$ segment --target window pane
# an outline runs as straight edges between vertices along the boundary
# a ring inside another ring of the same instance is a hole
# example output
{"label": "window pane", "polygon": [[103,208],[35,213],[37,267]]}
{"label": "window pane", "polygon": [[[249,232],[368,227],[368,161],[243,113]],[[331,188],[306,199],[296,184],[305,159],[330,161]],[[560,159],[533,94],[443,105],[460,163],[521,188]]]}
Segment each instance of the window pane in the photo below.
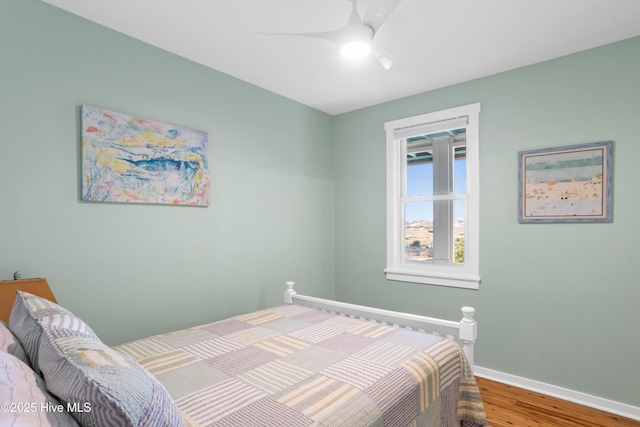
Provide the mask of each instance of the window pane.
{"label": "window pane", "polygon": [[429,196],[433,195],[433,152],[432,143],[425,139],[413,138],[407,140],[407,159],[406,180],[407,178],[406,193],[406,197]]}
{"label": "window pane", "polygon": [[454,192],[457,194],[467,194],[466,183],[466,147],[462,147],[456,147],[454,150]]}
{"label": "window pane", "polygon": [[405,259],[413,261],[427,261],[433,259],[433,202],[429,201],[422,201],[418,202],[405,202]]}
{"label": "window pane", "polygon": [[454,219],[455,217],[454,226],[454,263],[458,263],[460,264],[464,263],[465,247],[465,200],[456,200],[454,204]]}
{"label": "window pane", "polygon": [[429,164],[407,165],[407,197],[426,196],[433,196],[433,163],[427,163]]}

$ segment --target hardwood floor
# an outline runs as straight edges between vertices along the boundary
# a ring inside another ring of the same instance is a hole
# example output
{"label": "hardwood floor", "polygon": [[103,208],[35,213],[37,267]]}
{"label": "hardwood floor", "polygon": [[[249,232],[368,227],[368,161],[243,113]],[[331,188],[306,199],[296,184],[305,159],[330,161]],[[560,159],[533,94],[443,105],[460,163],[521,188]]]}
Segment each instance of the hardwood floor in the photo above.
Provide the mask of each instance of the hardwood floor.
{"label": "hardwood floor", "polygon": [[640,421],[636,421],[559,399],[482,378],[476,377],[484,403],[490,427],[597,427],[640,427]]}

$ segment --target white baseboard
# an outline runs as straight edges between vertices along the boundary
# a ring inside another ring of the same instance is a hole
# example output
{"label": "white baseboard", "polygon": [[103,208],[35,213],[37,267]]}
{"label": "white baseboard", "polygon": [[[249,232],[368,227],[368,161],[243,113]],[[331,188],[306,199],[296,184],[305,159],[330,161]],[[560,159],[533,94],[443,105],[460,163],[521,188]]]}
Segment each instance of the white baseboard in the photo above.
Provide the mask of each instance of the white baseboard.
{"label": "white baseboard", "polygon": [[640,407],[630,405],[610,400],[587,394],[521,377],[485,368],[474,366],[474,374],[480,377],[500,382],[565,400],[635,420],[640,421]]}

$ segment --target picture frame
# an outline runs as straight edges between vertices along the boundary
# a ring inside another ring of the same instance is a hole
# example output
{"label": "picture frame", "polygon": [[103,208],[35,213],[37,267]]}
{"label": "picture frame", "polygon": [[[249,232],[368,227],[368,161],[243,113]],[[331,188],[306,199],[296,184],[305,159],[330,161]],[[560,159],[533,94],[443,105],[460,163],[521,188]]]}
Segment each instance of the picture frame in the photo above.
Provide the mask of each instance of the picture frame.
{"label": "picture frame", "polygon": [[82,202],[136,203],[199,206],[210,206],[210,159],[209,134],[206,132],[138,117],[89,105],[82,105]]}
{"label": "picture frame", "polygon": [[518,223],[612,223],[612,193],[613,141],[598,142],[524,151],[518,153],[519,190],[518,195]]}

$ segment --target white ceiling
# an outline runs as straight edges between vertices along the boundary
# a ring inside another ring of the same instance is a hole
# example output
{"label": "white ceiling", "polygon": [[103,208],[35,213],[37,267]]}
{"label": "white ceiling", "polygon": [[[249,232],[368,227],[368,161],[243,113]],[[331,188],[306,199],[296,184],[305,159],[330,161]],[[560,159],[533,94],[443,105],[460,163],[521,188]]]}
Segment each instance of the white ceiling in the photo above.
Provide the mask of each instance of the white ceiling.
{"label": "white ceiling", "polygon": [[[402,0],[374,40],[393,54],[393,66],[388,71],[374,61],[355,63],[344,60],[331,42],[303,37],[277,37],[261,35],[256,32],[315,32],[331,30],[345,26],[351,10],[350,0],[42,0],[48,3],[135,38],[330,114],[337,114],[532,64],[640,35],[640,0]],[[378,0],[359,0],[358,7],[362,15]]]}

